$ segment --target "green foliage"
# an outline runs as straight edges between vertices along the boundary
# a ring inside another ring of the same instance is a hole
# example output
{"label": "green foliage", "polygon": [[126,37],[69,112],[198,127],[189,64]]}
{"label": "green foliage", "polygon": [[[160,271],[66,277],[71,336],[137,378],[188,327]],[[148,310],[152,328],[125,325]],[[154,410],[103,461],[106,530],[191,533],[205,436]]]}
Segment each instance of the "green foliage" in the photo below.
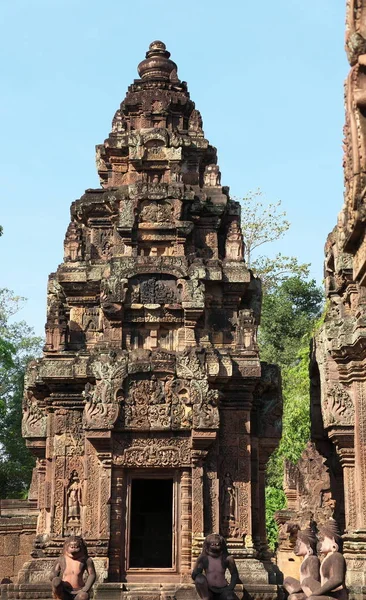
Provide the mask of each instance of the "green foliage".
{"label": "green foliage", "polygon": [[21,432],[22,402],[25,370],[28,362],[40,353],[42,340],[34,335],[33,330],[24,321],[18,322],[12,322],[12,317],[21,307],[24,299],[16,296],[10,291],[3,288],[0,292],[0,486],[2,498],[23,497],[28,488],[34,461],[26,447]]}
{"label": "green foliage", "polygon": [[290,224],[286,217],[286,212],[281,210],[281,201],[269,204],[262,201],[263,195],[259,189],[242,198],[242,227],[245,246],[245,258],[248,266],[261,278],[264,292],[259,340],[261,359],[267,362],[280,365],[282,374],[284,411],[282,439],[278,449],[271,457],[267,467],[266,512],[267,533],[270,547],[274,549],[277,539],[277,526],[273,518],[274,512],[284,506],[283,477],[283,464],[285,459],[296,463],[300,456],[309,438],[310,429],[309,406],[309,341],[317,319],[319,319],[323,298],[323,292],[316,287],[315,281],[307,281],[310,264],[301,264],[296,257],[285,256],[280,253],[273,257],[258,255],[258,249],[265,244],[281,239],[289,229]]}
{"label": "green foliage", "polygon": [[245,247],[244,255],[247,265],[262,279],[263,290],[270,290],[289,277],[294,276],[307,277],[309,273],[309,264],[298,263],[298,258],[285,256],[279,253],[273,258],[261,255],[256,255],[256,250],[263,245],[281,239],[289,229],[290,224],[286,217],[286,212],[280,210],[281,202],[267,204],[261,201],[263,194],[259,189],[248,193],[240,202],[241,206],[242,228]]}
{"label": "green foliage", "polygon": [[265,491],[266,513],[266,524],[267,536],[269,544],[270,550],[275,550],[278,534],[278,530],[277,525],[273,517],[274,513],[278,510],[285,507],[286,503],[286,498],[283,489],[278,489],[278,488],[267,485]]}
{"label": "green foliage", "polygon": [[264,296],[262,308],[261,325],[259,333],[259,340],[261,351],[261,359],[268,362],[273,362],[282,366],[288,366],[299,361],[298,355],[304,336],[308,336],[313,329],[315,321],[320,315],[323,293],[316,285],[315,280],[307,281],[298,276],[285,280]]}
{"label": "green foliage", "polygon": [[323,294],[313,281],[307,281],[300,277],[291,277],[284,280],[265,295],[263,300],[262,317],[259,339],[262,360],[279,364],[281,368],[283,391],[283,425],[282,436],[279,447],[269,460],[266,481],[267,486],[266,493],[269,500],[266,507],[267,534],[270,548],[274,550],[277,540],[277,526],[273,517],[275,511],[284,507],[283,480],[284,459],[296,464],[310,436],[309,357],[309,347],[310,339],[316,323],[320,316],[323,299]]}
{"label": "green foliage", "polygon": [[15,351],[15,347],[10,342],[5,339],[0,338],[0,365],[3,365],[5,369],[6,368],[11,368],[13,365],[13,359],[12,357]]}

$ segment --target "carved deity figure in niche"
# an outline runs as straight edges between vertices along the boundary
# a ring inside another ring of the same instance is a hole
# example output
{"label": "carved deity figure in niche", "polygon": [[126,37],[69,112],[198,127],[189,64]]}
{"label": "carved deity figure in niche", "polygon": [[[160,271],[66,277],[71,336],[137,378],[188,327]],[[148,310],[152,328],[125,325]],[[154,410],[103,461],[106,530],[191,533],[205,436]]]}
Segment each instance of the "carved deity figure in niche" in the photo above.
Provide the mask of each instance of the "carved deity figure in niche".
{"label": "carved deity figure in niche", "polygon": [[71,536],[65,541],[62,555],[57,559],[52,570],[50,578],[52,582],[53,597],[62,600],[88,600],[90,595],[90,591],[96,579],[96,574],[94,564],[92,559],[88,557],[88,552],[84,540],[78,536]]}
{"label": "carved deity figure in niche", "polygon": [[244,253],[244,247],[242,235],[240,228],[236,220],[230,224],[226,239],[225,249],[225,253],[226,259],[233,260],[242,260]]}
{"label": "carved deity figure in niche", "polygon": [[65,239],[64,246],[64,261],[73,261],[82,260],[82,247],[81,232],[79,228],[73,220],[68,227]]}
{"label": "carved deity figure in niche", "polygon": [[299,580],[292,577],[285,578],[284,582],[284,586],[288,593],[290,600],[303,600],[315,592],[319,588],[320,575],[319,571],[320,567],[320,562],[316,554],[316,546],[317,540],[314,532],[310,529],[297,532],[297,538],[294,552],[296,556],[300,556],[304,557],[300,569],[300,576]]}
{"label": "carved deity figure in niche", "polygon": [[[202,552],[196,562],[192,575],[195,585],[198,594],[202,600],[239,600],[234,591],[236,585],[239,581],[239,574],[233,556],[229,555],[225,540],[221,535],[215,534],[210,534],[205,539]],[[225,577],[226,570],[229,570],[231,577],[229,584]]]}
{"label": "carved deity figure in niche", "polygon": [[320,552],[325,555],[320,567],[320,582],[316,590],[310,595],[311,600],[327,600],[331,598],[339,600],[347,600],[347,593],[345,585],[346,563],[341,551],[342,547],[342,539],[339,533],[336,521],[330,518],[325,524],[320,527],[318,536],[320,545]]}
{"label": "carved deity figure in niche", "polygon": [[194,109],[191,114],[189,118],[189,131],[196,132],[202,132],[203,123],[201,115],[199,111],[195,109]]}
{"label": "carved deity figure in niche", "polygon": [[142,222],[157,223],[168,222],[172,221],[172,208],[171,204],[167,203],[160,203],[152,202],[154,203],[145,204],[142,209],[140,215],[140,221]]}
{"label": "carved deity figure in niche", "polygon": [[65,310],[61,301],[55,299],[51,301],[48,312],[46,327],[46,338],[45,351],[64,351],[67,340],[68,326],[68,320],[66,316]]}
{"label": "carved deity figure in niche", "polygon": [[112,123],[112,133],[124,133],[126,129],[126,125],[124,121],[120,110],[118,109],[115,114]]}
{"label": "carved deity figure in niche", "polygon": [[208,165],[205,169],[204,176],[204,185],[208,187],[213,187],[220,186],[221,180],[221,174],[218,165],[210,164],[212,165]]}
{"label": "carved deity figure in niche", "polygon": [[224,521],[230,521],[235,520],[236,502],[236,492],[234,484],[230,473],[228,471],[225,475],[223,483],[223,517]]}
{"label": "carved deity figure in niche", "polygon": [[70,525],[80,522],[80,508],[82,501],[82,490],[80,482],[77,471],[72,471],[69,484],[67,491],[67,520]]}

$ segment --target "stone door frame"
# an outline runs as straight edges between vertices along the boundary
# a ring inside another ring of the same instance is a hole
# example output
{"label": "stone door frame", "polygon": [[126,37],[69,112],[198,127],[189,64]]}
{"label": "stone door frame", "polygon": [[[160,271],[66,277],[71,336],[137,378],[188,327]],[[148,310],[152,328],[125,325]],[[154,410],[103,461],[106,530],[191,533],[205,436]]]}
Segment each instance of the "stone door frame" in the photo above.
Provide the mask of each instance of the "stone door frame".
{"label": "stone door frame", "polygon": [[[126,488],[125,543],[124,556],[125,563],[124,568],[126,575],[128,581],[132,581],[143,580],[147,576],[159,579],[159,575],[164,574],[178,574],[180,561],[180,503],[180,498],[181,488],[180,483],[181,473],[181,469],[150,469],[132,468],[126,470]],[[165,568],[157,567],[130,568],[129,563],[130,556],[131,514],[132,507],[131,502],[132,479],[173,479],[173,496],[172,507],[173,511],[172,520],[172,567]]]}

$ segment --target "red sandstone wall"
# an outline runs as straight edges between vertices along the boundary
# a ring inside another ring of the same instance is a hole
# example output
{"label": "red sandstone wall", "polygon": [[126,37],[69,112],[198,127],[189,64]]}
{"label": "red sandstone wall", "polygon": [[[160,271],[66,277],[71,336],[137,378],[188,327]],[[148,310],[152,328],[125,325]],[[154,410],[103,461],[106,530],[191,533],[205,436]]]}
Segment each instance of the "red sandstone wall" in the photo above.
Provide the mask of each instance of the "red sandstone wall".
{"label": "red sandstone wall", "polygon": [[0,583],[12,582],[16,582],[18,574],[24,563],[30,559],[30,554],[32,550],[32,544],[36,533],[37,513],[33,504],[27,500],[0,500]]}

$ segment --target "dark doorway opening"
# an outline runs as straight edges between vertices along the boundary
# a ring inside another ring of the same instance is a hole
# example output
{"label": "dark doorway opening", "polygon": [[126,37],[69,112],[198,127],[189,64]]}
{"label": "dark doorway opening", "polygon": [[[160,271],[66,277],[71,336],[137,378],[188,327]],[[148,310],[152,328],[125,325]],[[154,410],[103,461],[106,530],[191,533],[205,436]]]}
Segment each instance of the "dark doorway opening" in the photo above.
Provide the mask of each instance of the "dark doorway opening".
{"label": "dark doorway opening", "polygon": [[171,568],[173,564],[172,556],[173,526],[173,479],[132,479],[131,504],[130,557],[129,564],[130,568]]}

